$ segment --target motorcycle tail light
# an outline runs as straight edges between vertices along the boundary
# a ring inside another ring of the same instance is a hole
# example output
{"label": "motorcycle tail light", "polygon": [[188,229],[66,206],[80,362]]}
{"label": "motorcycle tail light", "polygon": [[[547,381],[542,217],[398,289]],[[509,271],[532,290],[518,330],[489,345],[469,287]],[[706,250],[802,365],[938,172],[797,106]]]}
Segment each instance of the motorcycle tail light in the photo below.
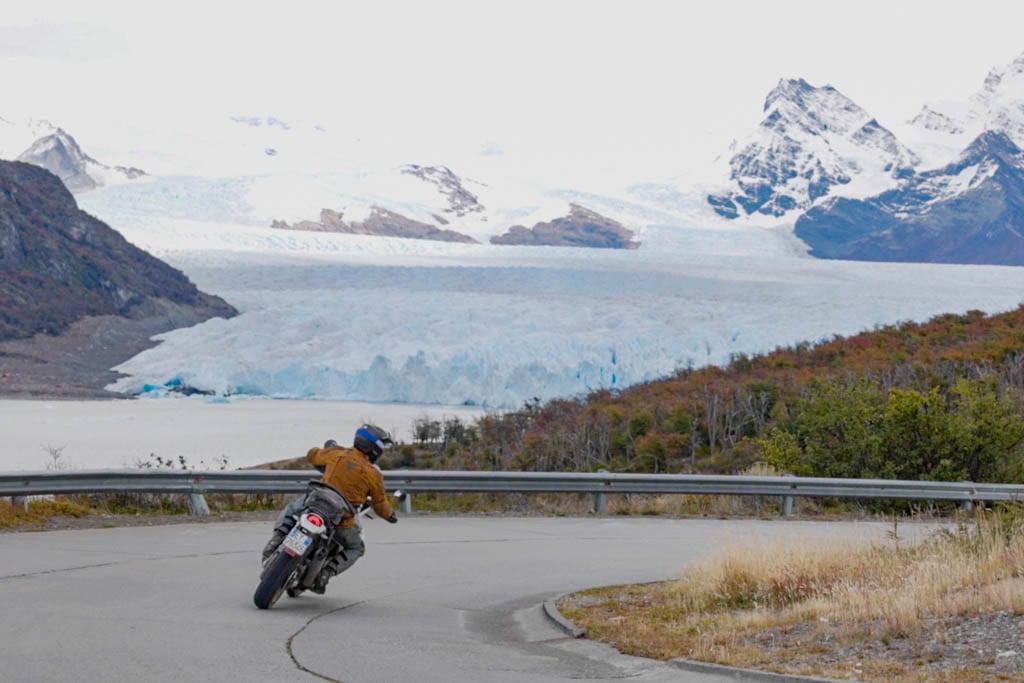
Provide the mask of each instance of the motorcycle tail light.
{"label": "motorcycle tail light", "polygon": [[313,525],[317,527],[323,527],[324,523],[321,517],[314,514],[308,515],[308,521]]}

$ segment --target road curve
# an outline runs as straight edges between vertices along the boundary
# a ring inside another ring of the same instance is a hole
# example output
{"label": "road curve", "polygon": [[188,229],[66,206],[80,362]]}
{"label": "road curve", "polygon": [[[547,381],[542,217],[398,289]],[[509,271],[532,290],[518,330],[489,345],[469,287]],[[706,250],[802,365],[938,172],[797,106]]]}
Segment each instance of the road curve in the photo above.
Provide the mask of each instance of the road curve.
{"label": "road curve", "polygon": [[610,680],[715,682],[725,680],[619,654],[597,643],[569,638],[543,615],[540,604],[553,596],[591,586],[661,580],[676,576],[687,564],[734,544],[760,545],[780,537],[885,539],[891,524],[639,518],[590,518],[410,517],[395,526],[372,520],[366,524],[367,554],[348,572],[334,579],[325,595],[283,599],[270,611],[257,610],[251,602],[259,571],[258,553],[269,534],[268,524],[224,523],[0,534],[0,679],[7,681],[342,681],[346,683],[418,681],[519,681]]}

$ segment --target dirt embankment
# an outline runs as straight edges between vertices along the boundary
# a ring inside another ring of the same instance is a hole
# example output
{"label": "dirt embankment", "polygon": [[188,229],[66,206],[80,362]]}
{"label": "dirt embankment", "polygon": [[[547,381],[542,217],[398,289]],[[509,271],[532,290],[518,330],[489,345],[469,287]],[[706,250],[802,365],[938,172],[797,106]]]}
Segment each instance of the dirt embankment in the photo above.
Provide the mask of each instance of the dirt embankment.
{"label": "dirt embankment", "polygon": [[178,328],[192,326],[209,318],[216,313],[199,308],[185,306],[162,300],[151,300],[133,312],[131,317],[109,315],[86,317],[75,322],[59,335],[39,334],[33,337],[0,342],[0,398],[41,399],[103,399],[126,398],[121,394],[106,391],[105,387],[123,375],[110,369],[158,343],[152,336]]}

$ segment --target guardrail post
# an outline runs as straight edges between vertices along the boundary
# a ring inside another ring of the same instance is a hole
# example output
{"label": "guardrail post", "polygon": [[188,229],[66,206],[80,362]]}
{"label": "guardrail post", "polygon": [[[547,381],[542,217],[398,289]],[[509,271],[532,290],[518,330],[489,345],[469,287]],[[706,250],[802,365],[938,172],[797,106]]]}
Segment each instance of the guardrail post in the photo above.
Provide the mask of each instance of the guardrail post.
{"label": "guardrail post", "polygon": [[412,514],[412,496],[407,491],[399,502],[399,510],[403,515],[407,515]]}
{"label": "guardrail post", "polygon": [[[794,500],[794,496],[788,495],[783,497],[782,504],[782,510],[783,516],[793,516]],[[783,476],[787,476],[791,477],[795,475],[787,474]]]}
{"label": "guardrail post", "polygon": [[29,509],[29,499],[26,497],[20,497],[12,496],[11,499],[11,507],[16,509],[20,504],[26,513]]}
{"label": "guardrail post", "polygon": [[[594,514],[603,515],[606,513],[606,502],[607,504],[606,494],[602,492],[594,493]],[[602,474],[608,472],[606,469],[602,468],[597,471]]]}
{"label": "guardrail post", "polygon": [[190,493],[188,495],[191,514],[195,516],[209,516],[211,513],[210,509],[204,495],[197,493]]}

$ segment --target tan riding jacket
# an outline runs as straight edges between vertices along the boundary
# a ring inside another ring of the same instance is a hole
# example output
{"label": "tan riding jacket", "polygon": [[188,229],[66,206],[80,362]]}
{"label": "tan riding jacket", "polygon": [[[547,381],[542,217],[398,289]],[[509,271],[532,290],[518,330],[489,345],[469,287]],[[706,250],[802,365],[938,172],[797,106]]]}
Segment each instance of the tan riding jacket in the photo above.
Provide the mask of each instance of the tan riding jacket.
{"label": "tan riding jacket", "polygon": [[[365,503],[368,497],[372,498],[372,508],[383,520],[395,514],[388,500],[381,472],[373,466],[365,455],[355,449],[334,446],[326,449],[315,447],[308,451],[307,458],[312,465],[326,468],[320,480],[340,491],[357,510]],[[339,528],[352,528],[355,524],[355,519],[347,519],[340,524]]]}

